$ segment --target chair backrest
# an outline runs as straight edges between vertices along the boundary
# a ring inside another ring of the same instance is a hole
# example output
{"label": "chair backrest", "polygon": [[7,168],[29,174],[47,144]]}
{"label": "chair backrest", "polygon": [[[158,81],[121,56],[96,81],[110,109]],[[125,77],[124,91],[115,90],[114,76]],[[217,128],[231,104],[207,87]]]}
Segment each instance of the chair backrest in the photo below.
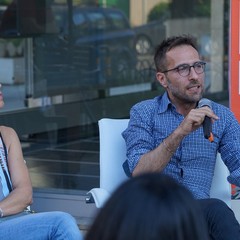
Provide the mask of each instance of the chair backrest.
{"label": "chair backrest", "polygon": [[[120,184],[128,178],[125,173],[122,166],[123,163],[126,159],[126,145],[121,133],[126,129],[128,125],[129,119],[116,119],[104,118],[99,121],[100,151],[100,187],[106,190],[110,193],[114,191]],[[220,153],[217,157],[215,169],[210,195],[210,197],[218,198],[226,202],[230,207],[231,201],[231,190],[230,185],[227,180],[227,177],[229,174],[228,170],[221,159]]]}
{"label": "chair backrest", "polygon": [[220,153],[218,153],[217,156],[213,179],[210,191],[210,197],[212,198],[216,198],[220,199],[224,201],[228,204],[229,207],[231,207],[231,186],[229,182],[228,183],[227,178],[229,175],[229,171],[228,169],[222,160],[221,157]]}
{"label": "chair backrest", "polygon": [[122,167],[123,162],[126,160],[126,147],[124,139],[122,137],[121,133],[126,129],[128,125],[129,119],[111,119],[105,118],[98,121],[99,126],[100,150],[100,188],[106,189],[109,192],[113,192],[116,188],[121,183],[128,178],[125,173]]}

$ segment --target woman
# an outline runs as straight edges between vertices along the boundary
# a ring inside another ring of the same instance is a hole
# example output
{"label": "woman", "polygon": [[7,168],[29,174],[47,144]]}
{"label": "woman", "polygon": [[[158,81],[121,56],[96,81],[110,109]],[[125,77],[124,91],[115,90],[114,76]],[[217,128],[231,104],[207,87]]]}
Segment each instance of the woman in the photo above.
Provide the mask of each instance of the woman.
{"label": "woman", "polygon": [[[38,239],[61,239],[72,240],[83,239],[74,218],[67,213],[61,212],[50,212],[33,214],[28,210],[28,206],[32,203],[32,187],[27,167],[24,160],[20,142],[16,132],[11,128],[4,126],[0,126],[0,207],[0,235],[2,240],[31,239],[37,240]],[[4,104],[2,92],[0,92],[0,108],[4,107]]]}

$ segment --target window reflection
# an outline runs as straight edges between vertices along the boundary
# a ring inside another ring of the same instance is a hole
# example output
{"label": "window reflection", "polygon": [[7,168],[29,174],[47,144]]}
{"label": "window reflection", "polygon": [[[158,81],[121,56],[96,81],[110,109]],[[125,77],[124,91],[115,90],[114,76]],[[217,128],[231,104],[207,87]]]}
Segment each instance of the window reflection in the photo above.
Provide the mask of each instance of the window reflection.
{"label": "window reflection", "polygon": [[[0,21],[2,25],[0,33],[0,56],[1,66],[7,62],[12,62],[13,70],[9,67],[0,68],[0,82],[4,83],[3,90],[6,104],[5,113],[2,111],[2,118],[6,123],[10,122],[18,132],[24,146],[24,151],[35,187],[82,190],[87,190],[98,184],[98,140],[97,121],[103,117],[123,118],[128,116],[130,107],[136,102],[154,96],[163,90],[155,80],[155,68],[153,64],[153,58],[154,48],[167,36],[185,33],[194,34],[199,40],[202,59],[207,62],[206,71],[206,94],[220,93],[221,97],[228,98],[223,86],[227,87],[228,77],[227,50],[228,42],[228,26],[226,22],[228,18],[228,1],[224,1],[196,0],[185,1],[181,0],[164,1],[158,0],[95,1],[45,0],[31,0],[31,4],[27,4],[24,0],[14,0],[0,6]],[[11,10],[13,26],[3,26],[6,9]],[[35,22],[42,22],[44,28],[30,27]],[[32,16],[35,12],[37,16],[34,21],[27,18],[28,13]],[[36,10],[30,11],[35,2]],[[20,10],[24,10],[24,17],[20,15]],[[16,12],[16,3],[19,8]],[[15,113],[16,108],[19,112]]]}

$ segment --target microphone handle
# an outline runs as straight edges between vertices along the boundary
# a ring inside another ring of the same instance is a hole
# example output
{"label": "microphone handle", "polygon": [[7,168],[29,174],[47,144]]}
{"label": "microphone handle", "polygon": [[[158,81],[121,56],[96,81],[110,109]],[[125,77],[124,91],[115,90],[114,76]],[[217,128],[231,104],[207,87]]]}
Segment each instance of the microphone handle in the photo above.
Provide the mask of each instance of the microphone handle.
{"label": "microphone handle", "polygon": [[210,141],[211,142],[213,141],[212,126],[211,118],[207,116],[205,116],[205,118],[203,122],[203,127],[204,137]]}

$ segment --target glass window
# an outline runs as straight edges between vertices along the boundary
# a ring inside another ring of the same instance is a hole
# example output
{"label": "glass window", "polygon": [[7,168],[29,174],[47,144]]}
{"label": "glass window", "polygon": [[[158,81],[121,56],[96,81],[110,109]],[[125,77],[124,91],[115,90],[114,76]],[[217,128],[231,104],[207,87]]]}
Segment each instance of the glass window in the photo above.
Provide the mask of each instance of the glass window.
{"label": "glass window", "polygon": [[24,155],[28,165],[34,188],[52,192],[84,192],[99,185],[99,149],[97,121],[102,117],[119,118],[127,118],[132,105],[139,101],[154,97],[164,91],[155,79],[155,69],[153,59],[154,49],[164,38],[177,34],[191,34],[198,38],[201,56],[203,60],[207,62],[206,73],[205,94],[217,101],[228,105],[228,40],[229,1],[191,0],[146,0],[138,1],[132,0],[80,1],[54,0],[50,1],[38,0],[31,0],[31,6],[34,10],[30,15],[37,14],[29,21],[25,21],[26,17],[19,15],[20,11],[26,9],[25,0],[7,0],[0,7],[0,67],[0,80],[5,101],[5,106],[2,110],[1,117],[2,122],[15,128],[19,135],[23,147]]}
{"label": "glass window", "polygon": [[86,14],[90,21],[92,29],[95,30],[103,30],[107,29],[108,25],[107,21],[104,15],[100,12],[95,12],[89,11],[91,12],[87,12]]}
{"label": "glass window", "polygon": [[119,30],[128,28],[128,25],[123,16],[124,15],[121,15],[117,13],[113,13],[115,12],[111,13],[108,14],[111,21],[114,27],[114,29],[115,29]]}
{"label": "glass window", "polygon": [[60,28],[65,29],[68,24],[67,25],[68,21],[68,10],[67,6],[53,6],[52,8],[54,16],[54,18],[56,22],[56,23],[59,27]]}
{"label": "glass window", "polygon": [[76,26],[84,24],[86,21],[85,16],[84,18],[83,14],[79,13],[78,14],[74,14],[73,17],[73,21]]}
{"label": "glass window", "polygon": [[90,28],[90,24],[87,20],[83,13],[77,11],[73,13],[73,30],[72,34],[77,37],[78,36],[85,37],[89,35]]}

